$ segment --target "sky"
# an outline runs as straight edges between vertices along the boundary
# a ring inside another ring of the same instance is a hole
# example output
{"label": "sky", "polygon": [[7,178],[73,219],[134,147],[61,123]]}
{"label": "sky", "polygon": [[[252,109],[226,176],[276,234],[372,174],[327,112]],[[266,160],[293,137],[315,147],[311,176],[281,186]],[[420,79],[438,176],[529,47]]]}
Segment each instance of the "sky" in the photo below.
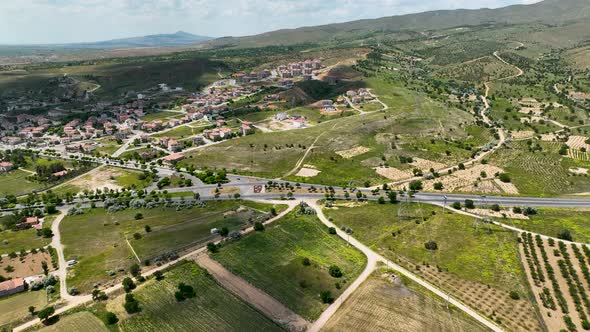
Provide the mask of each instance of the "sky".
{"label": "sky", "polygon": [[195,34],[214,37],[251,35],[284,28],[291,28],[397,15],[442,9],[475,8],[495,8],[515,4],[525,4],[537,2],[540,0],[0,0],[0,44],[34,44],[87,42],[163,33],[173,33],[181,30]]}

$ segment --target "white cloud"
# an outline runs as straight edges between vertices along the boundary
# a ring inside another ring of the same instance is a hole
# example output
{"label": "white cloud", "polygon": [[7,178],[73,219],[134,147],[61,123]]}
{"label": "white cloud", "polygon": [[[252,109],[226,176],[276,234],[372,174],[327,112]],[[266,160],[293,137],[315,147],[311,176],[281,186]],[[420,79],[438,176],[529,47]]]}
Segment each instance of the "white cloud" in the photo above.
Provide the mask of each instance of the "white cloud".
{"label": "white cloud", "polygon": [[193,33],[212,36],[239,35],[249,35],[284,28],[291,28],[402,14],[439,9],[495,7],[511,4],[538,2],[529,0],[328,0],[20,0],[16,1],[0,0],[0,43],[20,44],[25,43],[49,43],[91,41],[184,30]]}

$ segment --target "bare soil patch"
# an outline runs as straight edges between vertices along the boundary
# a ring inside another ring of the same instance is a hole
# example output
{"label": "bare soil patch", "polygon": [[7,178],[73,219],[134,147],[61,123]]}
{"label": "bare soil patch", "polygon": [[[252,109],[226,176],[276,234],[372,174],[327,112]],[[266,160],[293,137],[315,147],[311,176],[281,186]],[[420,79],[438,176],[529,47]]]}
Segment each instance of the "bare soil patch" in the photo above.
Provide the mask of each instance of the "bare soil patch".
{"label": "bare soil patch", "polygon": [[588,170],[590,169],[579,167],[581,168],[573,168],[569,169],[569,172],[574,174],[583,175],[584,175],[588,174]]}
{"label": "bare soil patch", "polygon": [[318,174],[322,172],[318,170],[314,167],[310,165],[303,165],[305,166],[301,168],[296,175],[296,176],[305,177],[313,177],[318,175]]}
{"label": "bare soil patch", "polygon": [[[0,275],[12,278],[26,277],[43,274],[42,263],[45,260],[50,270],[53,270],[49,253],[45,252],[46,253],[37,252],[36,254],[30,253],[23,257],[11,258],[4,256],[0,262]],[[12,266],[14,270],[13,272],[8,272],[5,270],[8,266]]]}
{"label": "bare soil patch", "polygon": [[487,209],[482,209],[476,208],[478,209],[470,209],[469,212],[472,213],[483,216],[487,216],[497,218],[504,218],[525,220],[529,220],[529,217],[522,214],[519,214],[515,213],[509,208],[499,211],[494,211]]}
{"label": "bare soil patch", "polygon": [[412,176],[412,172],[409,170],[401,170],[396,168],[390,167],[379,167],[375,168],[375,170],[378,174],[384,177],[394,181],[400,180],[408,178]]}
{"label": "bare soil patch", "polygon": [[344,158],[349,159],[363,154],[369,151],[370,151],[370,149],[366,147],[360,146],[346,150],[338,151],[335,153],[337,154]]}
{"label": "bare soil patch", "polygon": [[535,132],[533,131],[516,131],[511,134],[513,139],[524,139],[533,137],[535,134]]}
{"label": "bare soil patch", "polygon": [[579,150],[583,148],[587,149],[585,150],[590,150],[590,145],[585,143],[585,142],[587,138],[583,136],[570,136],[567,142],[566,143],[570,148]]}

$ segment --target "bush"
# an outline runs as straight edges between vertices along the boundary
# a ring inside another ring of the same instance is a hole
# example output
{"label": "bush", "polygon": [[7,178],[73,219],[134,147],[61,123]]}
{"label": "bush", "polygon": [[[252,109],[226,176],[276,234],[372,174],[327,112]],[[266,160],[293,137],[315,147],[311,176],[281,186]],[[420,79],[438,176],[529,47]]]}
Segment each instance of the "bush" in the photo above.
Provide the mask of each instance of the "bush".
{"label": "bush", "polygon": [[181,302],[187,299],[196,297],[196,293],[193,288],[192,286],[184,284],[185,283],[180,283],[178,286],[178,290],[179,291],[175,292],[175,297],[178,302]]}
{"label": "bush", "polygon": [[342,276],[343,274],[341,270],[338,266],[334,265],[333,265],[329,267],[329,273],[332,277],[337,278],[343,277]]}
{"label": "bush", "polygon": [[122,284],[124,289],[126,293],[130,293],[132,290],[136,288],[136,286],[132,279],[128,277],[127,277],[123,279]]}
{"label": "bush", "polygon": [[436,182],[435,184],[434,182],[433,188],[436,190],[443,190],[443,183],[441,182]]}
{"label": "bush", "polygon": [[302,262],[303,266],[310,266],[311,264],[311,262],[309,258],[305,257],[306,258],[303,258]]}
{"label": "bush", "polygon": [[520,298],[520,297],[519,293],[515,291],[511,291],[510,294],[509,293],[511,299],[515,300],[519,300]]}
{"label": "bush", "polygon": [[573,241],[573,238],[569,229],[565,229],[561,231],[557,234],[557,238],[568,241]]}
{"label": "bush", "polygon": [[513,207],[512,211],[514,212],[512,213],[521,214],[522,214],[523,210],[522,212],[522,208],[518,207]]}
{"label": "bush", "polygon": [[140,266],[137,264],[133,264],[130,268],[130,272],[132,276],[136,277],[140,274],[141,270]]}
{"label": "bush", "polygon": [[145,225],[144,228],[144,229],[146,233],[150,233],[151,231],[151,227],[149,225]]}
{"label": "bush", "polygon": [[46,322],[55,312],[55,310],[53,306],[49,306],[41,310],[37,313],[38,318],[43,321]]}
{"label": "bush", "polygon": [[382,196],[378,198],[378,204],[385,204],[385,200]]}
{"label": "bush", "polygon": [[133,294],[129,293],[125,296],[124,310],[125,309],[127,313],[131,314],[136,313],[141,311],[139,304],[139,302],[134,298]]}
{"label": "bush", "polygon": [[438,246],[436,242],[431,240],[425,243],[425,247],[427,250],[431,250],[433,251],[438,249]]}
{"label": "bush", "polygon": [[337,235],[337,232],[335,228],[334,227],[330,227],[329,230],[329,234],[335,235],[336,233]]}
{"label": "bush", "polygon": [[143,236],[139,233],[134,233],[133,236],[134,239],[137,240],[141,239],[142,237]]}
{"label": "bush", "polygon": [[155,271],[153,275],[155,279],[155,280],[160,281],[164,279],[164,277],[162,271],[158,270],[159,271]]}
{"label": "bush", "polygon": [[459,210],[461,209],[461,203],[459,202],[455,202],[450,206],[454,209]]}
{"label": "bush", "polygon": [[409,189],[412,191],[418,191],[423,189],[423,185],[422,181],[418,180],[412,180],[409,185]]}
{"label": "bush", "polygon": [[142,213],[136,213],[134,218],[136,219],[134,220],[139,220],[143,219],[143,217]]}
{"label": "bush", "polygon": [[330,304],[334,302],[334,297],[333,299],[332,295],[330,291],[323,291],[321,292],[320,293],[320,297],[323,303],[328,304]]}
{"label": "bush", "polygon": [[219,234],[223,237],[227,237],[229,233],[229,229],[227,227],[223,227],[219,232]]}
{"label": "bush", "polygon": [[473,209],[475,208],[474,201],[469,199],[466,199],[465,202],[465,208],[468,209]]}
{"label": "bush", "polygon": [[501,210],[499,205],[497,204],[493,204],[490,209],[493,211],[498,212]]}
{"label": "bush", "polygon": [[255,222],[254,225],[254,230],[257,231],[264,231],[264,225],[260,222]]}
{"label": "bush", "polygon": [[207,248],[209,252],[214,253],[218,252],[218,245],[214,244],[216,243],[209,242],[207,245]]}
{"label": "bush", "polygon": [[108,325],[112,325],[116,324],[119,320],[117,316],[112,312],[107,312],[105,316],[106,324]]}
{"label": "bush", "polygon": [[506,173],[502,173],[498,176],[500,180],[501,181],[505,183],[510,183],[511,181],[511,180],[510,176]]}

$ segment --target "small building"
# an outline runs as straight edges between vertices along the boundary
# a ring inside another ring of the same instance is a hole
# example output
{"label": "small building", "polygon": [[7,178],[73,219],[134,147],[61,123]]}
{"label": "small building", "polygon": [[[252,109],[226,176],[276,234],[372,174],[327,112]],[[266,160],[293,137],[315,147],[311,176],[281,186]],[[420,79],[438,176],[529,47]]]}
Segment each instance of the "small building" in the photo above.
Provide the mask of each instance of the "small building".
{"label": "small building", "polygon": [[15,294],[21,292],[25,291],[25,282],[23,278],[17,278],[9,280],[0,283],[0,297],[3,297]]}
{"label": "small building", "polygon": [[180,161],[184,159],[186,157],[182,154],[178,153],[174,154],[172,154],[163,158],[164,163],[173,164]]}
{"label": "small building", "polygon": [[69,173],[65,170],[57,172],[56,172],[52,174],[55,177],[60,178],[68,174]]}
{"label": "small building", "polygon": [[0,171],[3,172],[8,172],[14,168],[14,165],[10,162],[0,162]]}

